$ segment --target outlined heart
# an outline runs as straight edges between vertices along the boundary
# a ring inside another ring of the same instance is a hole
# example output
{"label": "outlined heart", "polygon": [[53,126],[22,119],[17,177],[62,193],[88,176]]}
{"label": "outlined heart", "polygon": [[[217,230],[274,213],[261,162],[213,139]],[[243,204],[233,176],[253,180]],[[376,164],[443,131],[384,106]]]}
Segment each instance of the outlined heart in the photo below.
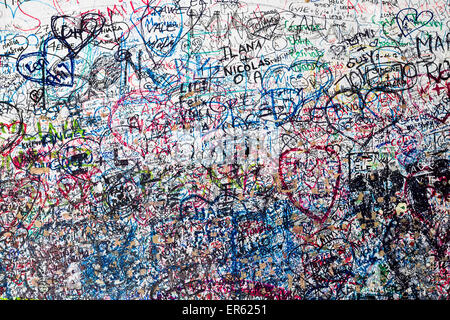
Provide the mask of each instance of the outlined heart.
{"label": "outlined heart", "polygon": [[156,92],[150,91],[144,92],[139,90],[131,92],[124,96],[114,105],[108,118],[108,125],[115,139],[127,148],[145,156],[151,153],[169,153],[171,148],[176,144],[176,140],[172,142],[168,128],[172,128],[176,122],[176,111],[173,105],[169,101],[161,99],[160,95]]}
{"label": "outlined heart", "polygon": [[16,66],[18,73],[22,75],[27,80],[52,86],[57,86],[70,87],[73,85],[74,77],[73,75],[74,71],[74,63],[73,56],[70,54],[61,57],[54,54],[48,54],[47,51],[48,45],[50,41],[57,41],[52,36],[44,42],[42,51],[35,52],[23,55],[21,55],[17,61]]}
{"label": "outlined heart", "polygon": [[68,16],[55,16],[51,18],[51,28],[54,35],[57,39],[69,49],[71,55],[74,56],[78,54],[87,44],[99,35],[107,20],[101,15],[93,13],[87,13],[81,17],[81,19]]}
{"label": "outlined heart", "polygon": [[[174,52],[177,45],[181,38],[181,35],[183,31],[183,17],[180,6],[173,4],[167,4],[159,7],[142,7],[136,10],[132,15],[130,19],[147,47],[158,56],[163,57],[171,56]],[[141,14],[140,18],[135,19],[134,14],[138,15]]]}
{"label": "outlined heart", "polygon": [[23,139],[22,131],[26,131],[21,129],[26,125],[18,121],[17,121],[12,123],[0,123],[0,151],[4,157],[11,152]]}
{"label": "outlined heart", "polygon": [[322,223],[327,219],[339,195],[339,190],[341,175],[341,163],[338,153],[330,146],[325,146],[313,145],[308,148],[296,148],[290,149],[282,153],[279,158],[279,165],[278,174],[281,184],[282,189],[286,193],[293,204],[306,215],[317,222]]}
{"label": "outlined heart", "polygon": [[40,102],[43,99],[44,95],[44,89],[42,88],[38,88],[40,89],[35,89],[31,91],[30,90],[29,96],[32,101],[36,104]]}
{"label": "outlined heart", "polygon": [[21,113],[19,109],[8,102],[0,101],[0,116],[2,120],[0,123],[0,154],[6,156],[21,142],[26,131],[26,126],[23,120]]}
{"label": "outlined heart", "polygon": [[334,55],[338,57],[343,53],[345,52],[346,47],[343,45],[332,45],[331,44],[330,49],[334,54]]}
{"label": "outlined heart", "polygon": [[[5,35],[0,47],[0,56],[4,56],[9,57],[16,59],[28,48],[29,44],[28,38],[19,34],[13,34],[9,32]],[[4,31],[0,31],[0,36],[2,32]]]}
{"label": "outlined heart", "polygon": [[428,10],[418,13],[417,9],[411,8],[406,8],[401,10],[397,13],[396,20],[398,26],[403,36],[407,36],[429,23],[433,19],[434,13]]}
{"label": "outlined heart", "polygon": [[[331,131],[339,134],[343,137],[361,146],[366,146],[376,135],[381,133],[395,124],[398,119],[398,116],[391,117],[391,113],[395,115],[397,112],[402,113],[393,109],[389,106],[379,106],[380,96],[387,94],[381,91],[373,90],[368,92],[364,95],[360,92],[356,90],[344,89],[327,98],[327,101],[324,107],[326,120]],[[395,95],[397,101],[385,99],[381,99],[384,101],[391,101],[393,106],[399,106],[403,104],[400,95]],[[391,93],[393,97],[395,93]]]}

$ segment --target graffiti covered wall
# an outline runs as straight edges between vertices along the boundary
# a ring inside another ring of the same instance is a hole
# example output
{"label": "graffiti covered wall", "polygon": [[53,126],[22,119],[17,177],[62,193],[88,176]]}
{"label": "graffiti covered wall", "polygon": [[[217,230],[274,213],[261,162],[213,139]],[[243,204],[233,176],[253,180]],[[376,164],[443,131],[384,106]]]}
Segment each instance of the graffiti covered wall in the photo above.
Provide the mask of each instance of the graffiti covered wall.
{"label": "graffiti covered wall", "polygon": [[272,1],[228,0],[6,0],[0,3],[0,297],[8,299],[317,299],[449,299],[449,227],[450,3],[446,0],[276,0]]}

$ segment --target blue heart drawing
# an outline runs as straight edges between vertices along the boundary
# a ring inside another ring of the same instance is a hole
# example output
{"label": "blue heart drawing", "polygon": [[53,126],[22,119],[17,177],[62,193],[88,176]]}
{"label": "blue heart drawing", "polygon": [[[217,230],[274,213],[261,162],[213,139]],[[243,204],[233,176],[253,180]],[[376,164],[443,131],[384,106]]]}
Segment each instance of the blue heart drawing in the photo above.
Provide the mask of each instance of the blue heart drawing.
{"label": "blue heart drawing", "polygon": [[[406,8],[401,10],[397,13],[396,20],[398,26],[400,30],[405,37],[429,23],[433,18],[433,12],[427,10],[420,13],[414,8]],[[419,21],[420,17],[425,14],[426,15],[430,15],[428,21]],[[415,25],[419,24],[419,26]]]}
{"label": "blue heart drawing", "polygon": [[44,43],[42,51],[21,55],[17,61],[16,66],[19,73],[26,79],[30,81],[52,86],[56,86],[71,87],[73,84],[74,65],[73,56],[69,55],[64,57],[60,57],[53,54],[48,54],[47,49],[48,43],[52,40],[56,39],[50,36]]}

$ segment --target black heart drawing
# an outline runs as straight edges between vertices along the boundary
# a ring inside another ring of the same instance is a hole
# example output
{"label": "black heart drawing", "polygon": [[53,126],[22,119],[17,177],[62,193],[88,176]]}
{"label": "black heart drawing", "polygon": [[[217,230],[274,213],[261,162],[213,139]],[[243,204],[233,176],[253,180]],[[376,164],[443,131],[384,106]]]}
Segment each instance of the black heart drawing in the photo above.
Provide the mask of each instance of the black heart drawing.
{"label": "black heart drawing", "polygon": [[[377,126],[372,126],[375,120],[364,115],[364,111],[368,114],[367,110],[368,106],[366,102],[366,98],[369,93],[364,96],[359,91],[345,90],[336,92],[336,93],[330,97],[325,107],[329,110],[344,108],[348,108],[347,104],[340,105],[340,103],[334,104],[333,99],[339,95],[343,95],[350,96],[354,95],[357,97],[358,109],[361,110],[360,114],[356,114],[348,117],[342,117],[336,122],[329,118],[329,113],[325,113],[329,128],[330,128],[335,132],[337,132],[345,138],[361,146],[365,146],[377,135],[388,129],[396,123],[393,121],[386,121],[388,124]],[[365,132],[355,132],[356,124],[359,128],[366,127]],[[355,137],[353,136],[358,133],[364,136]]]}
{"label": "black heart drawing", "polygon": [[[427,10],[420,13],[414,8],[407,8],[399,11],[396,17],[396,21],[399,28],[402,33],[405,37],[429,23],[433,18],[433,12]],[[424,14],[429,16],[428,20],[419,20]],[[416,26],[418,22],[420,26]]]}
{"label": "black heart drawing", "polygon": [[266,40],[270,40],[273,36],[274,32],[278,25],[280,20],[280,16],[278,12],[274,13],[268,14],[261,17],[252,18],[247,25],[247,29],[250,34],[258,38],[262,38]]}
{"label": "black heart drawing", "polygon": [[35,89],[31,91],[29,95],[31,100],[36,104],[39,102],[40,102],[44,95],[44,91],[41,87],[40,89]]}

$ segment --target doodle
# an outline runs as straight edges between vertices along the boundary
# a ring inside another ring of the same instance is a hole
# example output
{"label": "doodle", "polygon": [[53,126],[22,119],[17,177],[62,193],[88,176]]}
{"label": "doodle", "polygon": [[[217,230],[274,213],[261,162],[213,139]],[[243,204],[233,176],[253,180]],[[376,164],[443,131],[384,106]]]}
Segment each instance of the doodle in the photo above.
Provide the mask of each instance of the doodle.
{"label": "doodle", "polygon": [[343,300],[372,299],[448,299],[450,284],[450,235],[449,231],[450,135],[450,12],[447,0],[424,1],[330,0],[299,1],[293,0],[256,1],[240,0],[41,0],[4,2],[0,7],[0,299],[80,300],[91,299],[177,299],[226,300],[230,299]]}

